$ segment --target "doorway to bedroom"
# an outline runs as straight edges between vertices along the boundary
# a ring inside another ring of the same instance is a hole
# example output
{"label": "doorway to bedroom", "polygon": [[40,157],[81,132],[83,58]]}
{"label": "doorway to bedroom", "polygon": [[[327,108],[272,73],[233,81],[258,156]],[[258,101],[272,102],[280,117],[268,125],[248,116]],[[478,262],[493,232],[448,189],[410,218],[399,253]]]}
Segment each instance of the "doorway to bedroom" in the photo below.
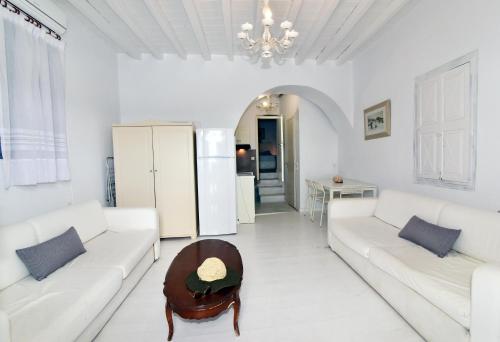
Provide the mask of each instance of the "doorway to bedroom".
{"label": "doorway to bedroom", "polygon": [[[254,175],[254,207],[250,209],[257,215],[262,215],[294,211],[300,209],[300,193],[298,145],[299,141],[298,118],[298,97],[291,95],[272,94],[258,97],[249,106],[241,118],[235,132],[237,156],[237,173],[240,178]],[[247,200],[240,202],[248,204],[250,197],[241,195]],[[243,212],[250,210],[247,204]]]}

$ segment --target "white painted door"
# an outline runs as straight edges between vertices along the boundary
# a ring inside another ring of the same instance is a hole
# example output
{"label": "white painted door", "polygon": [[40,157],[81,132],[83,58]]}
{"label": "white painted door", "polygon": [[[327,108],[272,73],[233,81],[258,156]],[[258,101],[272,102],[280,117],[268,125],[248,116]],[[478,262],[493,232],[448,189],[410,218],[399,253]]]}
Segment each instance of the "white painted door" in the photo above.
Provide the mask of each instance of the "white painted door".
{"label": "white painted door", "polygon": [[154,185],[153,162],[152,127],[113,127],[113,142],[114,156],[115,176],[117,203],[117,207],[155,207],[155,196]]}
{"label": "white painted door", "polygon": [[300,201],[299,198],[299,185],[298,160],[299,162],[298,153],[298,121],[296,116],[289,118],[285,118],[285,129],[284,156],[285,161],[284,165],[285,177],[285,195],[287,203],[294,208],[298,209]]}
{"label": "white painted door", "polygon": [[196,236],[196,208],[194,162],[194,138],[192,126],[153,126],[154,165],[156,204],[160,219],[160,237]]}

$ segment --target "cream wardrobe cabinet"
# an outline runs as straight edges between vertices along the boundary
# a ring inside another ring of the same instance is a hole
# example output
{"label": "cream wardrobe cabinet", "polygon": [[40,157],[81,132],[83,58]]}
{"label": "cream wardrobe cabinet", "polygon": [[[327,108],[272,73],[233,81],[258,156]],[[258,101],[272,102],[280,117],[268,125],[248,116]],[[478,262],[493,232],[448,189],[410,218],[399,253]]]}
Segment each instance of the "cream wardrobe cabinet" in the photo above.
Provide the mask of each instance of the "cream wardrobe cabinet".
{"label": "cream wardrobe cabinet", "polygon": [[176,124],[140,125],[113,125],[113,142],[117,207],[154,207],[158,210],[160,221],[160,237],[196,237],[197,231],[195,182],[194,137],[192,124]]}

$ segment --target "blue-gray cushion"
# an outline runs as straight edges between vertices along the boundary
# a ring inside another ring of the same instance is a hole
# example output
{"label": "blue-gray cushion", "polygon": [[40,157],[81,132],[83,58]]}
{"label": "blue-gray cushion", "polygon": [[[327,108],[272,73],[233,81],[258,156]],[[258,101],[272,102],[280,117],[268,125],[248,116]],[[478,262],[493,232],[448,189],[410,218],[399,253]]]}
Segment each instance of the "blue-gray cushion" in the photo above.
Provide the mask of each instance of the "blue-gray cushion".
{"label": "blue-gray cushion", "polygon": [[53,272],[78,256],[86,252],[78,233],[73,226],[64,233],[49,240],[33,246],[16,250],[17,254],[26,266],[32,276],[39,281],[45,278]]}
{"label": "blue-gray cushion", "polygon": [[455,242],[458,238],[462,230],[444,228],[425,221],[416,216],[413,216],[399,233],[399,237],[406,239],[425,248],[440,257],[445,257],[452,248]]}

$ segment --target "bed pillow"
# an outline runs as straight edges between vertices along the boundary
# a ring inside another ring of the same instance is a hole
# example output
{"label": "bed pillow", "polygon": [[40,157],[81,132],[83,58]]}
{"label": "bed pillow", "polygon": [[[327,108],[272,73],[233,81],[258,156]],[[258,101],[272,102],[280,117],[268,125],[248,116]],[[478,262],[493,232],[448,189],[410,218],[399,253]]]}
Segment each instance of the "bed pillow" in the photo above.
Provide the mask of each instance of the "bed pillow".
{"label": "bed pillow", "polygon": [[50,274],[78,256],[86,252],[78,233],[73,226],[64,233],[42,243],[26,248],[16,250],[16,253],[23,262],[32,276],[39,281],[45,278]]}
{"label": "bed pillow", "polygon": [[413,216],[399,233],[399,237],[410,241],[423,247],[442,258],[445,257],[452,248],[455,242],[458,238],[462,230],[444,228],[425,221],[416,216]]}

